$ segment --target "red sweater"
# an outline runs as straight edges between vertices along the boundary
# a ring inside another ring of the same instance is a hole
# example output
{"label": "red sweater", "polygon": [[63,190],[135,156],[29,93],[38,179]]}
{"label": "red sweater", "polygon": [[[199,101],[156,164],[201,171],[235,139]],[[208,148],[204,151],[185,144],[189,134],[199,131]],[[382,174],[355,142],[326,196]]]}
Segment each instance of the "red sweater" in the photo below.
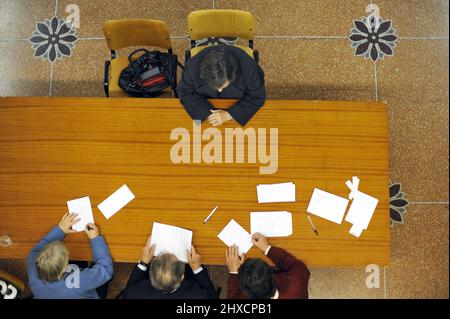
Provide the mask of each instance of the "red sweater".
{"label": "red sweater", "polygon": [[[293,256],[283,249],[276,247],[271,247],[267,255],[280,270],[275,273],[275,282],[279,295],[279,299],[308,299],[308,284],[310,273],[305,264]],[[229,274],[228,283],[228,299],[247,299],[248,297],[241,291],[237,274]]]}

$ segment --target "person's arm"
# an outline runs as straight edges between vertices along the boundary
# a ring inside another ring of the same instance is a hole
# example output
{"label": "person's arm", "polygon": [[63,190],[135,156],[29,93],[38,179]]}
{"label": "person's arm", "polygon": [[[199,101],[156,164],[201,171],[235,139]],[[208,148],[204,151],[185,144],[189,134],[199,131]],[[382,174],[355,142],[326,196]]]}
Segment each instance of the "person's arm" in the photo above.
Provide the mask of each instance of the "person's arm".
{"label": "person's arm", "polygon": [[28,276],[30,280],[37,278],[37,275],[35,265],[35,261],[39,253],[43,248],[47,244],[58,240],[62,241],[67,233],[72,233],[76,232],[70,228],[81,219],[77,219],[77,214],[73,213],[73,214],[66,213],[62,218],[58,225],[52,228],[50,232],[42,238],[40,242],[32,249],[27,258],[27,266]]}
{"label": "person's arm", "polygon": [[253,62],[255,67],[250,68],[249,74],[245,84],[246,84],[245,92],[243,97],[233,106],[227,110],[233,119],[243,126],[245,126],[247,123],[256,113],[262,106],[266,99],[266,94],[263,77],[264,77],[263,72],[257,64]]}
{"label": "person's arm", "polygon": [[144,280],[149,280],[149,274],[148,269],[142,267],[142,265],[137,264],[133,269],[133,270],[127,283],[125,289],[127,289],[131,286],[140,282]]}
{"label": "person's arm", "polygon": [[275,266],[282,270],[287,276],[297,278],[299,279],[301,284],[307,284],[309,279],[310,273],[308,269],[305,264],[283,249],[276,247],[270,246],[266,237],[259,233],[252,234],[252,243],[271,259]]}
{"label": "person's arm", "polygon": [[216,289],[208,274],[207,270],[202,267],[201,268],[201,269],[196,270],[199,272],[194,272],[194,276],[195,280],[200,287],[206,291],[207,298],[210,299],[216,299],[218,298]]}
{"label": "person's arm", "polygon": [[199,286],[206,291],[206,297],[209,299],[216,299],[218,298],[216,290],[212,282],[206,269],[203,268],[201,262],[201,255],[198,254],[193,244],[191,247],[191,251],[186,251],[187,256],[189,265],[194,273],[194,279]]}
{"label": "person's arm", "polygon": [[267,253],[267,255],[279,269],[286,273],[289,276],[294,276],[300,279],[303,283],[307,283],[309,279],[310,273],[307,267],[303,262],[292,255],[285,250],[281,248],[277,247],[270,247]]}
{"label": "person's arm", "polygon": [[235,245],[231,245],[226,251],[226,259],[227,265],[229,272],[228,285],[227,283],[228,288],[227,297],[229,299],[237,299],[242,298],[242,294],[240,286],[238,277],[238,273],[240,266],[244,263],[245,259],[245,255],[243,253],[240,257],[239,252],[239,248]]}
{"label": "person's arm", "polygon": [[151,236],[149,236],[146,245],[143,247],[140,261],[144,263],[147,267],[139,263],[134,267],[126,286],[126,290],[131,286],[144,280],[149,280],[149,273],[148,268],[151,262],[153,258],[155,247],[155,245],[151,246],[150,244],[151,240]]}
{"label": "person's arm", "polygon": [[80,272],[80,287],[84,290],[91,290],[99,287],[110,280],[113,274],[113,261],[106,243],[103,236],[99,235],[98,228],[93,224],[88,224],[86,232],[90,240],[93,259],[93,266]]}
{"label": "person's arm", "polygon": [[177,91],[180,101],[183,105],[188,114],[190,115],[193,120],[199,120],[203,122],[205,120],[212,114],[211,111],[212,107],[205,97],[196,92],[194,79],[189,70],[195,66],[191,62],[192,60],[187,63],[181,79],[177,87]]}
{"label": "person's arm", "polygon": [[238,278],[238,274],[236,273],[229,273],[229,275],[227,283],[227,299],[240,299],[241,297],[241,290]]}

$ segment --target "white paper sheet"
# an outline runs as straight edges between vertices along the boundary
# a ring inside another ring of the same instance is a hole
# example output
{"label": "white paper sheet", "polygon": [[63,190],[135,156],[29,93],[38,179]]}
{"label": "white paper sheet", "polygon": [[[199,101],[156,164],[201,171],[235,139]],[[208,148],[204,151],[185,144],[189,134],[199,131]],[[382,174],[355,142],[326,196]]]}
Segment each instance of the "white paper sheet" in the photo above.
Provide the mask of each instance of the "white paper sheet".
{"label": "white paper sheet", "polygon": [[363,229],[367,229],[372,217],[375,210],[378,204],[378,199],[364,193],[358,191],[354,193],[354,194],[351,206],[346,216],[345,220],[353,224],[353,226],[350,230],[351,234],[357,237],[359,237]]}
{"label": "white paper sheet", "polygon": [[275,211],[271,212],[250,212],[251,230],[251,234],[258,232],[268,237],[283,237],[292,235],[293,232],[292,227],[292,213],[285,211]]}
{"label": "white paper sheet", "polygon": [[257,191],[258,203],[264,203],[287,202],[295,202],[296,196],[295,184],[291,182],[286,183],[270,184],[263,184],[257,185]]}
{"label": "white paper sheet", "polygon": [[96,207],[102,212],[106,219],[108,219],[111,217],[136,197],[134,195],[131,191],[127,186],[128,185],[123,185],[100,204]]}
{"label": "white paper sheet", "polygon": [[151,245],[155,244],[154,256],[157,256],[162,253],[170,253],[176,256],[180,260],[187,263],[188,261],[186,250],[191,251],[192,239],[193,232],[179,227],[154,222],[153,225],[151,235]]}
{"label": "white paper sheet", "polygon": [[310,213],[336,223],[341,224],[346,211],[349,200],[321,190],[316,188],[314,190],[309,204],[307,210]]}
{"label": "white paper sheet", "polygon": [[242,253],[247,253],[249,249],[253,246],[251,239],[251,235],[241,226],[233,219],[232,219],[219,234],[218,237],[220,239],[229,247],[233,245],[237,245],[239,249],[239,255],[244,254]]}
{"label": "white paper sheet", "polygon": [[94,221],[92,209],[90,199],[89,197],[85,197],[81,198],[68,201],[67,202],[68,209],[69,213],[74,213],[78,214],[77,218],[81,218],[79,222],[72,226],[72,229],[79,232],[86,229],[86,225],[90,223],[94,223]]}

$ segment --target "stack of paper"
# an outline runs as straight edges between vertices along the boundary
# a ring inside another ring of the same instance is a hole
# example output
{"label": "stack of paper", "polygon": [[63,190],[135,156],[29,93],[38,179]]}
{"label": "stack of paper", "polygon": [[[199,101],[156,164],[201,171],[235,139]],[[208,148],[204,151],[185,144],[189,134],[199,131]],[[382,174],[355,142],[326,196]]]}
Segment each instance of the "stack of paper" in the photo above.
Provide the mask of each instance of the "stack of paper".
{"label": "stack of paper", "polygon": [[291,182],[286,183],[270,184],[263,184],[257,185],[257,191],[258,203],[263,203],[286,202],[295,202],[296,198],[295,184]]}
{"label": "stack of paper", "polygon": [[69,213],[75,213],[79,215],[76,217],[80,219],[80,221],[72,226],[72,229],[79,232],[86,229],[86,225],[90,223],[94,223],[93,214],[89,197],[84,197],[82,198],[76,199],[68,201],[67,202]]}
{"label": "stack of paper", "polygon": [[131,191],[127,186],[128,185],[123,185],[100,204],[96,207],[102,212],[106,219],[108,219],[111,217],[136,197],[134,195]]}
{"label": "stack of paper", "polygon": [[188,261],[186,250],[191,251],[192,239],[192,231],[177,227],[158,223],[154,222],[151,235],[151,240],[150,245],[155,245],[154,257],[162,253],[170,253],[176,256],[180,260],[187,263]]}
{"label": "stack of paper", "polygon": [[267,237],[283,237],[292,235],[293,232],[292,227],[292,213],[285,211],[275,211],[271,212],[250,212],[251,228],[251,234],[260,233]]}
{"label": "stack of paper", "polygon": [[243,253],[247,253],[250,248],[251,248],[253,244],[251,239],[251,235],[241,226],[240,226],[233,218],[219,234],[218,238],[222,240],[228,247],[234,245],[238,246],[239,250],[239,255],[242,255]]}
{"label": "stack of paper", "polygon": [[349,200],[321,190],[316,188],[315,188],[312,195],[307,211],[308,212],[336,223],[341,224],[348,204]]}
{"label": "stack of paper", "polygon": [[350,234],[359,237],[362,231],[367,228],[378,203],[378,199],[358,191],[354,193],[352,203],[348,212],[345,219],[348,222],[352,223],[353,225],[350,230]]}

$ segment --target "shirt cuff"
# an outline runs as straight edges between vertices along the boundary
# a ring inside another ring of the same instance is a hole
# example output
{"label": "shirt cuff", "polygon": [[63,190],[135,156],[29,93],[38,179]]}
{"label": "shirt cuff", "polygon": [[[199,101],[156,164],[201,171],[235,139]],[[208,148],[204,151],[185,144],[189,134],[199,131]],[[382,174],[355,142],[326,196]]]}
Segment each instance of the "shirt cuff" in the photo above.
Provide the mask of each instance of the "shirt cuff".
{"label": "shirt cuff", "polygon": [[143,271],[147,271],[148,267],[147,267],[143,265],[138,263],[138,265],[137,265],[139,269]]}
{"label": "shirt cuff", "polygon": [[270,249],[271,249],[271,248],[270,244],[265,251],[264,254],[264,255],[268,256],[266,255],[268,254]]}
{"label": "shirt cuff", "polygon": [[229,274],[233,274],[237,275],[239,273],[237,272],[231,272],[230,270]]}
{"label": "shirt cuff", "polygon": [[203,269],[202,267],[197,268],[199,269],[193,270],[193,272],[195,275],[201,272]]}
{"label": "shirt cuff", "polygon": [[101,235],[99,235],[89,240],[92,242],[93,241],[98,241],[103,239],[103,236]]}

